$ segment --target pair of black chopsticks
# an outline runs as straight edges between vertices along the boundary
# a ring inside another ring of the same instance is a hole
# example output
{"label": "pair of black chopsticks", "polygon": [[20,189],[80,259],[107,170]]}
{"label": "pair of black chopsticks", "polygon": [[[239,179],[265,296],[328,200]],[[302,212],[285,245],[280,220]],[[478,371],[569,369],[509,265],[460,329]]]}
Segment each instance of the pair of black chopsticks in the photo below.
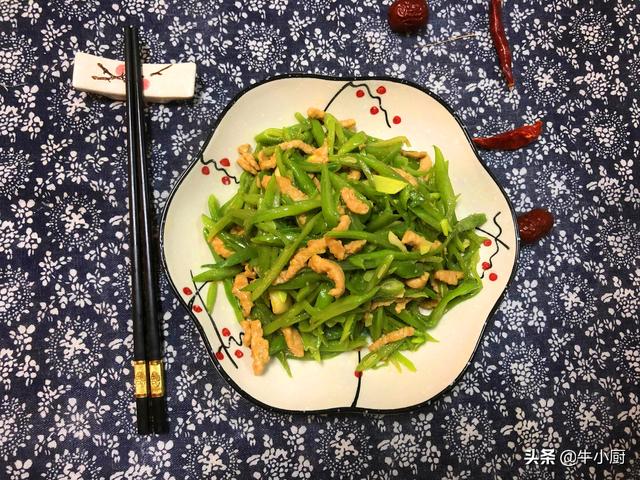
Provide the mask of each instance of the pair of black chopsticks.
{"label": "pair of black chopsticks", "polygon": [[134,384],[137,412],[137,426],[139,434],[164,433],[168,431],[166,411],[164,370],[162,360],[160,332],[158,322],[157,300],[154,265],[152,205],[149,193],[149,177],[145,159],[146,155],[141,66],[137,31],[135,27],[127,26],[124,32],[125,42],[125,68],[127,115],[128,123],[127,137],[130,180],[130,247],[132,278],[132,305],[134,352],[133,360]]}

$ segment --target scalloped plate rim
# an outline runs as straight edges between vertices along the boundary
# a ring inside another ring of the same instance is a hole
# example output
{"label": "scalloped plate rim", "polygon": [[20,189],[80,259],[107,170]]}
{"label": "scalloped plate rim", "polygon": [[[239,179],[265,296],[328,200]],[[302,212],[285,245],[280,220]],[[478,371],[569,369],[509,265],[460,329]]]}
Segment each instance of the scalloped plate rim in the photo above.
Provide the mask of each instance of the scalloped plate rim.
{"label": "scalloped plate rim", "polygon": [[207,353],[218,371],[226,382],[232,386],[237,393],[254,404],[264,409],[280,413],[301,415],[343,413],[399,414],[415,410],[435,401],[450,391],[468,369],[476,354],[489,322],[498,308],[515,276],[520,250],[520,237],[515,234],[514,259],[509,278],[487,316],[469,358],[457,376],[439,392],[426,400],[412,405],[389,409],[382,409],[348,406],[323,409],[293,410],[276,407],[265,403],[252,396],[231,379],[216,357],[209,341],[200,323],[188,306],[171,277],[165,256],[164,243],[166,219],[173,198],[183,181],[195,167],[204,153],[221,121],[238,100],[248,92],[258,87],[278,80],[296,78],[308,78],[339,82],[350,82],[375,80],[402,84],[416,89],[431,97],[444,107],[459,125],[477,160],[498,188],[508,205],[514,227],[514,232],[518,231],[516,214],[512,204],[504,189],[482,159],[463,122],[449,105],[437,94],[425,87],[404,79],[395,78],[382,75],[365,77],[320,75],[320,74],[290,73],[268,77],[239,91],[229,102],[210,126],[210,130],[197,154],[176,181],[170,192],[163,210],[160,223],[160,246],[162,267],[173,290],[180,303],[185,309],[194,323],[205,346]]}

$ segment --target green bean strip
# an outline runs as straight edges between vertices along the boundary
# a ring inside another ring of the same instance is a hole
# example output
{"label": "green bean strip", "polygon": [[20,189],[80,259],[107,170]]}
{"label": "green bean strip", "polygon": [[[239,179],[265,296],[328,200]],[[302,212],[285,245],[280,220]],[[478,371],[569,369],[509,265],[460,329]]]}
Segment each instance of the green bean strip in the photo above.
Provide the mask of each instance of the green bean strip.
{"label": "green bean strip", "polygon": [[354,169],[360,169],[361,166],[358,160],[351,155],[340,155],[334,154],[336,155],[329,155],[329,159],[330,165],[335,164],[340,167],[346,167]]}
{"label": "green bean strip", "polygon": [[417,260],[421,258],[420,252],[409,252],[405,253],[398,250],[379,250],[374,252],[368,253],[358,254],[348,257],[347,261],[357,267],[364,268],[364,262],[369,261],[383,261],[389,254],[398,260]]}
{"label": "green bean strip", "polygon": [[370,232],[374,232],[383,229],[396,220],[401,216],[388,211],[384,211],[371,218],[367,226],[366,225],[366,230]]}
{"label": "green bean strip", "polygon": [[274,205],[275,196],[278,191],[277,181],[276,180],[275,175],[272,175],[270,179],[264,192],[263,199],[258,207],[258,211],[272,208]]}
{"label": "green bean strip", "polygon": [[[256,228],[264,232],[273,234],[277,234],[277,226],[274,221],[269,221],[267,222],[263,222],[256,224]],[[249,230],[252,226],[245,226],[245,230]]]}
{"label": "green bean strip", "polygon": [[436,186],[445,207],[446,218],[450,223],[455,220],[455,214],[456,198],[448,174],[448,163],[445,161],[441,151],[438,147],[434,147],[435,153],[435,159],[433,168],[435,176],[435,180]]}
{"label": "green bean strip", "polygon": [[226,232],[222,232],[217,236],[224,241],[223,242],[231,248],[235,250],[240,250],[248,248],[248,243],[242,238],[238,236]]}
{"label": "green bean strip", "polygon": [[310,353],[314,360],[321,361],[320,348],[320,337],[307,332],[300,332],[304,347],[305,351]]}
{"label": "green bean strip", "polygon": [[298,315],[304,311],[306,306],[310,306],[308,302],[303,300],[294,305],[286,312],[278,316],[270,323],[263,328],[264,335],[269,335],[282,328],[292,325],[302,320]]}
{"label": "green bean strip", "polygon": [[208,199],[208,207],[211,219],[215,221],[219,219],[220,215],[220,206],[218,201],[215,195],[211,194]]}
{"label": "green bean strip", "polygon": [[414,207],[410,207],[410,211],[412,212],[426,224],[438,232],[442,232],[442,226],[439,220],[435,219],[431,214],[420,208]]}
{"label": "green bean strip", "polygon": [[258,245],[265,245],[282,247],[283,246],[290,241],[294,239],[297,233],[295,232],[274,232],[272,233],[265,233],[256,235],[250,239],[251,242]]}
{"label": "green bean strip", "polygon": [[288,158],[291,154],[291,150],[287,150],[284,154],[280,148],[281,147],[276,147],[275,154],[277,167],[281,175],[288,178],[292,180],[293,178],[292,174],[290,173],[289,168],[285,164],[285,157]]}
{"label": "green bean strip", "polygon": [[[225,211],[218,221],[207,229],[208,231],[208,235],[207,240],[209,241],[216,236],[233,222],[233,218],[229,212]],[[234,197],[233,201],[227,204],[227,210],[234,210],[240,206],[243,202],[243,194],[239,193]]]}
{"label": "green bean strip", "polygon": [[355,325],[356,315],[351,313],[348,317],[343,326],[343,330],[340,339],[340,343],[344,343],[348,340],[352,333]]}
{"label": "green bean strip", "polygon": [[348,153],[356,149],[359,149],[366,141],[367,137],[365,133],[361,131],[355,134],[345,142],[341,146],[337,153],[339,155]]}
{"label": "green bean strip", "polygon": [[377,287],[365,294],[359,295],[351,295],[344,298],[340,298],[316,315],[311,318],[312,322],[317,326],[330,319],[355,309],[372,298],[378,291]]}
{"label": "green bean strip", "polygon": [[387,255],[382,261],[376,270],[367,284],[367,290],[373,289],[382,279],[388,272],[391,265],[395,258],[391,255]]}
{"label": "green bean strip", "polygon": [[250,220],[250,225],[267,221],[299,215],[321,207],[321,199],[315,197],[310,199],[297,202],[294,204],[277,207],[270,209],[271,210],[257,212]]}
{"label": "green bean strip", "polygon": [[335,117],[326,115],[324,121],[325,127],[327,128],[327,132],[326,139],[328,147],[328,152],[330,155],[334,153],[334,146],[335,140],[336,126]]}
{"label": "green bean strip", "polygon": [[328,172],[328,175],[331,180],[332,184],[337,191],[341,191],[343,187],[353,189],[357,198],[364,203],[371,209],[373,207],[372,202],[364,196],[348,182],[339,176],[332,172]]}
{"label": "green bean strip", "polygon": [[292,374],[290,368],[285,351],[280,351],[282,352],[278,352],[275,356],[281,364],[283,368],[289,377],[292,377]]}
{"label": "green bean strip", "polygon": [[215,303],[217,297],[218,283],[216,282],[210,282],[208,286],[206,299],[205,303],[205,307],[208,313],[212,313]]}
{"label": "green bean strip", "polygon": [[336,118],[335,122],[335,126],[336,142],[339,145],[343,145],[347,140],[346,136],[344,132],[344,128],[340,122]]}
{"label": "green bean strip", "polygon": [[[298,165],[305,171],[309,173],[321,173],[322,164],[316,163],[312,163],[305,161],[303,162],[298,162]],[[340,166],[336,164],[328,163],[328,167],[330,171],[335,171],[339,170]]]}
{"label": "green bean strip", "polygon": [[254,289],[252,292],[252,300],[254,301],[262,295],[273,282],[293,255],[300,244],[304,241],[311,230],[320,217],[320,214],[316,214],[313,218],[308,221],[301,232],[291,244],[284,248],[271,269],[253,283]]}
{"label": "green bean strip", "polygon": [[400,146],[404,145],[411,146],[410,142],[406,136],[397,136],[384,140],[377,140],[373,141],[369,140],[367,144],[367,148],[379,148],[393,146]]}
{"label": "green bean strip", "polygon": [[231,216],[232,221],[235,223],[242,222],[253,217],[255,215],[256,209],[243,208],[241,209],[229,209],[227,213]]}
{"label": "green bean strip", "polygon": [[318,287],[317,288],[317,284],[311,284],[303,287],[296,293],[295,292],[294,298],[295,302],[300,302],[304,299],[312,295]]}
{"label": "green bean strip", "polygon": [[390,361],[397,363],[398,365],[396,365],[399,371],[399,365],[402,365],[408,370],[412,372],[416,372],[416,368],[414,364],[405,356],[399,351],[396,351],[389,357]]}
{"label": "green bean strip", "polygon": [[327,232],[326,237],[335,238],[357,240],[365,240],[368,242],[387,248],[396,248],[388,241],[388,232],[383,232],[373,233],[361,231],[349,230],[345,231],[333,231]]}
{"label": "green bean strip", "polygon": [[[230,305],[231,305],[235,315],[238,322],[241,322],[244,318],[243,314],[239,306],[237,298],[232,294],[232,278],[226,278],[222,280],[225,294]],[[219,256],[208,242],[207,239],[207,234],[203,231],[205,240],[207,243],[211,253],[214,259],[218,262],[222,261],[222,257]],[[215,214],[219,215],[220,211]]]}
{"label": "green bean strip", "polygon": [[322,214],[327,224],[328,228],[333,228],[338,224],[340,216],[337,209],[328,169],[326,165],[322,165],[322,173],[320,182],[321,184],[321,192]]}
{"label": "green bean strip", "polygon": [[250,193],[252,194],[245,194],[244,199],[245,203],[254,206],[258,206],[261,200],[261,196],[259,194],[255,193]]}
{"label": "green bean strip", "polygon": [[319,274],[315,272],[307,270],[299,273],[292,279],[287,282],[277,285],[278,290],[298,290],[307,286],[312,285],[316,285],[324,281],[327,281],[327,277]]}
{"label": "green bean strip", "polygon": [[309,176],[297,163],[290,159],[288,159],[286,163],[292,173],[296,183],[303,192],[309,196],[315,196],[318,192],[317,188],[315,184]]}
{"label": "green bean strip", "polygon": [[256,247],[257,253],[257,260],[256,264],[259,272],[261,274],[269,269],[271,256],[271,247],[260,246]]}
{"label": "green bean strip", "polygon": [[315,309],[321,310],[330,305],[334,301],[334,297],[329,294],[329,292],[333,287],[326,284],[321,286],[314,305]]}
{"label": "green bean strip", "polygon": [[269,355],[274,356],[281,352],[286,350],[287,348],[286,342],[283,335],[279,334],[277,335],[273,335],[269,340]]}
{"label": "green bean strip", "polygon": [[255,257],[258,253],[257,248],[249,247],[236,252],[219,265],[222,267],[230,267],[247,261],[250,259]]}
{"label": "green bean strip", "polygon": [[380,175],[383,176],[394,178],[401,181],[406,182],[398,173],[389,166],[380,160],[369,156],[363,156],[362,158],[365,164],[370,168]]}
{"label": "green bean strip", "polygon": [[242,267],[234,266],[232,267],[216,267],[209,270],[203,272],[193,277],[193,281],[198,283],[202,282],[206,282],[217,281],[227,278],[233,277],[242,271]]}
{"label": "green bean strip", "polygon": [[464,281],[455,288],[444,295],[440,302],[431,312],[429,322],[429,327],[435,327],[446,311],[449,304],[451,302],[458,297],[475,293],[481,288],[481,283],[474,279]]}
{"label": "green bean strip", "polygon": [[375,367],[379,363],[384,361],[391,355],[400,349],[402,345],[402,342],[393,342],[380,347],[377,351],[371,352],[364,356],[360,362],[356,367],[356,371],[361,372],[368,369]]}
{"label": "green bean strip", "polygon": [[224,204],[220,207],[220,211],[221,215],[225,214],[228,208],[241,208],[243,204],[243,198],[244,194],[248,193],[249,187],[251,182],[254,182],[253,177],[246,172],[242,172],[240,176],[240,182],[238,190],[235,195]]}
{"label": "green bean strip", "polygon": [[215,222],[209,217],[206,215],[202,214],[201,216],[201,220],[205,229],[210,230],[215,226]]}
{"label": "green bean strip", "polygon": [[485,214],[479,213],[481,214],[472,214],[466,217],[459,221],[453,228],[453,232],[460,233],[477,228],[485,223],[487,219]]}
{"label": "green bean strip", "polygon": [[373,313],[373,319],[372,324],[369,330],[372,340],[377,340],[382,334],[383,329],[383,325],[385,321],[385,312],[384,308],[377,308]]}
{"label": "green bean strip", "polygon": [[272,128],[268,128],[254,137],[256,142],[265,145],[276,145],[284,141],[284,134],[283,129]]}
{"label": "green bean strip", "polygon": [[325,134],[323,129],[320,123],[317,119],[311,119],[311,127],[312,133],[316,146],[319,147],[323,145],[325,138]]}
{"label": "green bean strip", "polygon": [[294,115],[297,121],[302,125],[308,125],[308,121],[300,112],[296,112]]}
{"label": "green bean strip", "polygon": [[324,359],[325,357],[325,353],[338,353],[356,350],[365,347],[368,343],[366,338],[360,337],[360,338],[347,342],[343,343],[338,341],[336,342],[329,342],[321,347],[321,353]]}
{"label": "green bean strip", "polygon": [[428,327],[428,323],[413,315],[410,311],[404,310],[400,313],[396,313],[393,309],[386,308],[387,313],[393,316],[401,321],[407,325],[410,326],[419,331],[425,331]]}

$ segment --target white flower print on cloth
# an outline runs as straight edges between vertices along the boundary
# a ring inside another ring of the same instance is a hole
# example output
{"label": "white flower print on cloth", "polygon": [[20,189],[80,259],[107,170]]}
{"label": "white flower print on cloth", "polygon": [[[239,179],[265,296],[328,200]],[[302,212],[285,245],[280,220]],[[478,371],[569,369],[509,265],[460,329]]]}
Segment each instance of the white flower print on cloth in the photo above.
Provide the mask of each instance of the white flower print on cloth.
{"label": "white flower print on cloth", "polygon": [[495,431],[486,411],[480,406],[460,405],[445,416],[445,423],[443,427],[445,431],[444,439],[446,448],[461,459],[465,464],[477,464],[486,459],[491,453],[495,444]]}
{"label": "white flower print on cloth", "polygon": [[554,449],[558,449],[561,442],[561,436],[553,427],[552,408],[554,404],[553,398],[546,400],[541,400],[533,407],[536,415],[531,418],[527,418],[528,416],[520,407],[516,407],[516,415],[517,423],[514,425],[505,425],[500,432],[514,439],[508,443],[509,448],[513,449],[516,459],[522,460],[523,456],[522,452],[527,450]]}
{"label": "white flower print on cloth", "polygon": [[238,450],[234,446],[232,441],[223,436],[213,435],[207,435],[206,433],[201,436],[193,438],[193,443],[187,444],[184,455],[186,462],[184,468],[187,473],[184,479],[192,479],[209,478],[219,480],[228,480],[236,478],[240,472],[239,468]]}
{"label": "white flower print on cloth", "polygon": [[261,478],[270,479],[307,478],[311,478],[313,467],[303,454],[305,449],[304,445],[305,435],[308,429],[304,426],[299,427],[293,426],[288,430],[282,431],[282,437],[287,443],[281,448],[275,447],[273,438],[266,434],[262,438],[262,445],[264,449],[262,453],[250,456],[247,460],[247,464],[254,467],[261,467],[259,471],[255,471],[252,476],[257,479]]}
{"label": "white flower print on cloth", "polygon": [[[640,188],[637,171],[640,153],[640,6],[632,0],[503,1],[503,19],[513,54],[515,89],[505,88],[488,28],[487,0],[431,1],[428,27],[413,35],[395,35],[385,17],[392,0],[276,0],[76,1],[4,0],[0,9],[0,462],[0,477],[12,480],[40,479],[179,480],[184,478],[383,479],[400,478],[492,479],[640,478],[640,454],[634,434],[640,424],[640,401],[635,393],[640,376],[638,313],[640,309]],[[76,91],[70,86],[75,51],[122,59],[122,25],[128,18],[141,28],[142,58],[156,62],[196,61],[198,81],[195,101],[148,105],[146,113],[156,221],[179,175],[192,160],[225,106],[241,89],[278,73],[303,72],[340,76],[390,75],[432,89],[449,103],[473,135],[490,135],[541,119],[545,125],[542,137],[523,150],[481,151],[479,155],[509,195],[517,213],[538,206],[550,209],[557,219],[553,231],[537,245],[521,246],[516,277],[491,321],[467,372],[450,392],[417,410],[396,415],[289,415],[261,408],[240,397],[215,370],[195,325],[179,305],[163,276],[159,279],[171,433],[166,438],[144,439],[137,435],[130,369],[132,342],[128,216],[128,171],[125,104]],[[625,449],[623,465],[524,465],[524,448]]]}
{"label": "white flower print on cloth", "polygon": [[357,23],[354,34],[354,38],[356,42],[356,50],[365,58],[368,63],[373,63],[378,62],[384,59],[391,58],[396,54],[399,46],[399,40],[391,31],[387,24],[375,18],[366,18]]}
{"label": "white flower print on cloth", "polygon": [[52,4],[55,11],[63,18],[71,18],[77,20],[82,20],[91,14],[96,10],[98,1],[94,0],[89,0],[85,1],[75,0],[68,1],[64,0],[53,0]]}
{"label": "white flower print on cloth", "polygon": [[320,457],[319,463],[321,464],[323,472],[333,478],[354,480],[360,476],[362,471],[366,471],[371,457],[370,448],[367,437],[364,432],[364,428],[346,420],[336,420],[327,423],[324,427],[318,430],[319,437],[315,438],[315,449]]}
{"label": "white flower print on cloth", "polygon": [[88,452],[78,449],[71,452],[67,450],[55,453],[53,460],[47,464],[47,472],[42,476],[46,480],[60,479],[59,478],[97,480],[101,478],[100,471],[101,469],[97,463],[97,456],[91,456]]}
{"label": "white flower print on cloth", "polygon": [[586,391],[584,392],[577,391],[574,393],[570,393],[568,400],[564,402],[562,411],[564,423],[567,429],[567,433],[576,446],[592,445],[597,446],[604,444],[608,439],[610,435],[612,417],[609,406],[607,405],[605,397],[599,393]]}
{"label": "white flower print on cloth", "polygon": [[[395,422],[393,430],[394,435],[389,440],[384,440],[378,444],[378,448],[384,456],[384,461],[390,470],[391,476],[403,478],[406,474],[400,473],[407,470],[412,475],[417,474],[417,458],[419,454],[419,446],[415,435],[402,432],[402,426]],[[425,453],[425,457],[430,457],[430,445]]]}
{"label": "white flower print on cloth", "polygon": [[62,131],[68,130],[77,131],[81,134],[88,132],[90,128],[96,127],[101,118],[99,102],[86,93],[75,90],[69,86],[61,86],[60,89],[51,89],[51,96],[46,99],[50,101],[48,113],[53,120],[54,124],[59,126]]}
{"label": "white flower print on cloth", "polygon": [[36,67],[37,58],[34,54],[34,49],[30,38],[23,36],[19,36],[14,32],[7,30],[0,33],[0,83],[8,87],[24,82],[26,78]]}
{"label": "white flower print on cloth", "polygon": [[[218,116],[229,100],[228,91],[221,77],[210,77],[206,75],[199,75],[197,79],[190,117],[192,120],[208,124]],[[170,114],[171,109],[166,108]]]}
{"label": "white flower print on cloth", "polygon": [[602,12],[591,10],[583,10],[571,17],[571,31],[574,41],[580,49],[588,53],[597,53],[602,51],[611,41],[611,27]]}
{"label": "white flower print on cloth", "polygon": [[76,249],[82,251],[86,249],[93,241],[97,240],[102,232],[102,226],[104,222],[101,212],[96,205],[96,201],[79,194],[69,194],[65,192],[62,197],[56,196],[45,204],[47,208],[45,214],[48,219],[47,225],[50,236],[59,242],[60,248]]}
{"label": "white flower print on cloth", "polygon": [[551,311],[555,317],[562,320],[566,327],[583,325],[593,319],[596,313],[596,303],[593,294],[593,289],[589,282],[584,278],[572,273],[568,274],[563,273],[558,277],[553,277],[552,281],[549,285],[550,294],[549,299],[549,303],[552,309]]}
{"label": "white flower print on cloth", "polygon": [[624,140],[628,129],[628,125],[625,121],[622,115],[606,110],[597,110],[589,112],[589,116],[584,125],[584,134],[590,147],[594,148],[600,155],[611,156],[618,156],[626,147]]}
{"label": "white flower print on cloth", "polygon": [[536,396],[545,385],[548,380],[547,374],[548,370],[546,362],[539,349],[533,345],[522,342],[511,346],[506,346],[505,351],[501,353],[501,358],[498,363],[500,368],[498,370],[503,378],[503,384],[514,396],[524,398],[535,398]]}
{"label": "white flower print on cloth", "polygon": [[7,150],[0,149],[0,195],[10,199],[18,194],[22,190],[26,188],[26,184],[29,180],[29,176],[33,170],[33,164],[28,155],[21,151],[16,152],[12,147]]}
{"label": "white flower print on cloth", "polygon": [[102,343],[97,324],[89,318],[71,317],[66,317],[49,330],[45,351],[48,356],[48,362],[57,375],[69,378],[80,375],[85,375],[100,364],[103,354],[104,343]]}
{"label": "white flower print on cloth", "polygon": [[530,66],[523,71],[523,82],[527,92],[533,98],[543,105],[548,104],[554,105],[561,101],[569,90],[569,82],[565,72],[560,69],[558,65],[536,58],[531,61]]}
{"label": "white flower print on cloth", "polygon": [[18,449],[25,446],[27,441],[31,439],[30,431],[31,429],[30,422],[32,415],[26,411],[26,405],[15,398],[11,398],[6,395],[0,398],[0,458],[5,462],[10,458],[14,457]]}
{"label": "white flower print on cloth", "polygon": [[29,312],[34,294],[33,288],[34,282],[29,281],[29,273],[14,269],[10,266],[5,269],[0,268],[0,321],[5,325],[10,326],[20,322],[23,315]]}
{"label": "white flower print on cloth", "polygon": [[286,47],[278,29],[271,25],[267,25],[252,22],[246,25],[239,31],[236,38],[238,55],[242,62],[249,68],[255,71],[269,71],[282,62]]}
{"label": "white flower print on cloth", "polygon": [[611,220],[604,220],[598,227],[597,243],[603,253],[608,264],[620,267],[627,265],[637,265],[638,258],[640,255],[640,237],[638,234],[638,223],[613,219]]}
{"label": "white flower print on cloth", "polygon": [[636,383],[640,382],[640,334],[627,331],[620,333],[620,338],[615,340],[614,353],[614,357],[616,361],[617,370],[621,371],[623,375],[627,377],[630,382]]}

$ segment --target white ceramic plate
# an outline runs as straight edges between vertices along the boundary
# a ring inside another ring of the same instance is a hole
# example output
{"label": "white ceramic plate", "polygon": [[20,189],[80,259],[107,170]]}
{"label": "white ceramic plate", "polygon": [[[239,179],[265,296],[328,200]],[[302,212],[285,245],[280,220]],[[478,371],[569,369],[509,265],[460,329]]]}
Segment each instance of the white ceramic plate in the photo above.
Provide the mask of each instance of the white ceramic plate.
{"label": "white ceramic plate", "polygon": [[[421,87],[389,78],[342,79],[297,75],[290,75],[271,79],[253,86],[238,95],[221,115],[203,149],[174,187],[162,219],[162,259],[171,284],[196,323],[214,363],[223,376],[244,396],[265,407],[294,412],[360,411],[395,412],[419,406],[449,388],[468,367],[486,326],[514,273],[518,251],[514,212],[504,192],[483,164],[465,129],[449,107],[437,96]],[[237,146],[248,142],[262,129],[295,123],[294,112],[304,112],[311,106],[326,109],[338,118],[356,118],[358,128],[382,138],[406,134],[414,149],[432,151],[432,145],[439,145],[449,162],[449,171],[455,192],[461,195],[457,211],[459,218],[474,212],[486,212],[488,221],[481,229],[489,239],[481,249],[481,260],[488,268],[482,271],[484,287],[478,295],[452,309],[430,333],[440,342],[426,344],[417,351],[404,353],[416,366],[417,372],[398,372],[393,366],[365,372],[361,377],[353,374],[361,353],[344,354],[322,363],[291,361],[292,379],[274,359],[262,376],[253,376],[249,350],[241,346],[239,326],[221,287],[213,314],[209,315],[203,305],[206,289],[192,281],[192,276],[201,271],[201,265],[212,262],[208,247],[203,239],[200,215],[207,212],[207,198],[213,192],[222,203],[233,195],[241,170],[235,163]]]}

